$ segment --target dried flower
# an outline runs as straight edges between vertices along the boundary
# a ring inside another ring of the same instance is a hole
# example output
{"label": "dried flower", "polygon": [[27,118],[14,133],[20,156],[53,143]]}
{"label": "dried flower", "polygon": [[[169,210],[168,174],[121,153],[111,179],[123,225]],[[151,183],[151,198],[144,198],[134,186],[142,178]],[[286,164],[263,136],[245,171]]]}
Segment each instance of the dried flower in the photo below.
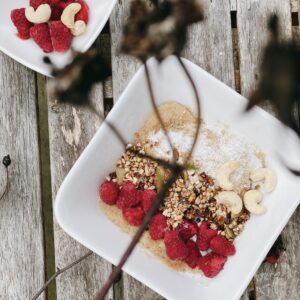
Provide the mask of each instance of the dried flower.
{"label": "dried flower", "polygon": [[143,61],[145,61],[152,56],[156,57],[159,62],[168,56],[174,54],[179,56],[186,42],[187,31],[187,27],[193,23],[203,20],[203,10],[198,0],[175,0],[157,1],[153,2],[154,6],[150,7],[141,0],[135,0],[131,6],[130,16],[124,28],[123,39],[121,46],[121,51],[126,54],[129,54],[138,58]]}
{"label": "dried flower", "polygon": [[296,44],[292,41],[281,41],[278,25],[278,16],[272,15],[269,21],[269,29],[271,34],[271,38],[269,43],[265,49],[261,65],[261,78],[258,88],[252,93],[247,110],[251,109],[255,105],[267,100],[271,102],[277,110],[280,118],[285,124],[295,130],[300,136],[300,55]]}
{"label": "dried flower", "polygon": [[98,82],[102,81],[106,78],[111,75],[111,70],[107,62],[103,58],[97,49],[92,48],[85,53],[76,53],[72,62],[62,69],[54,69],[53,74],[55,78],[52,84],[52,90],[55,97],[62,102],[66,102],[77,105],[87,104],[89,100],[89,94],[93,85]]}
{"label": "dried flower", "polygon": [[2,160],[2,164],[7,168],[11,163],[11,159],[9,155],[5,155],[7,156],[4,156]]}

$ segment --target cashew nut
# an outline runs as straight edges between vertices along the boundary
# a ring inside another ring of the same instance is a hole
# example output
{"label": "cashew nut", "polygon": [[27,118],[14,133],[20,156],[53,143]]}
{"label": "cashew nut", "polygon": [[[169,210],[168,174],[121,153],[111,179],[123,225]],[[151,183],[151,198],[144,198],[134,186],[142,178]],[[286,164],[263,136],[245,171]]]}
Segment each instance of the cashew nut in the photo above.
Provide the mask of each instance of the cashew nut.
{"label": "cashew nut", "polygon": [[43,23],[48,22],[51,16],[51,7],[47,4],[41,4],[35,11],[34,8],[31,6],[26,8],[25,11],[25,16],[28,21],[35,24],[39,24]]}
{"label": "cashew nut", "polygon": [[67,28],[72,29],[74,28],[75,24],[75,16],[81,9],[81,4],[77,3],[71,3],[65,8],[61,16],[61,21]]}
{"label": "cashew nut", "polygon": [[229,191],[234,189],[234,185],[233,184],[230,180],[230,176],[238,167],[239,169],[239,163],[235,161],[231,161],[222,165],[218,170],[217,175],[216,177],[219,184],[222,189],[227,190]]}
{"label": "cashew nut", "polygon": [[261,192],[258,190],[250,190],[246,192],[244,196],[244,202],[246,209],[250,212],[254,214],[260,215],[265,213],[267,211],[265,207],[259,204],[262,200],[263,196]]}
{"label": "cashew nut", "polygon": [[273,191],[275,188],[277,184],[277,177],[274,171],[271,170],[267,168],[259,168],[251,173],[250,176],[251,180],[257,182],[255,181],[260,181],[264,180],[264,187],[265,191],[269,193]]}
{"label": "cashew nut", "polygon": [[219,203],[223,204],[228,207],[233,215],[237,215],[242,211],[243,207],[243,203],[239,195],[236,193],[232,191],[222,191],[216,197]]}
{"label": "cashew nut", "polygon": [[78,36],[84,34],[86,30],[86,23],[84,21],[80,20],[79,20],[75,22],[74,26],[75,27],[71,29],[71,33],[75,36]]}

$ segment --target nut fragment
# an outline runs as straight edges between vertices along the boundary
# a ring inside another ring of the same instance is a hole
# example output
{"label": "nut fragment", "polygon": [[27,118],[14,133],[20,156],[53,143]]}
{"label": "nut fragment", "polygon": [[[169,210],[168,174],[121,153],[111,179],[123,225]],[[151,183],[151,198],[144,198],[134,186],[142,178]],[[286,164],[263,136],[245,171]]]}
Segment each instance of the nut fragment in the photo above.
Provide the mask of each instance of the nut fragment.
{"label": "nut fragment", "polygon": [[70,29],[73,29],[75,25],[75,16],[81,9],[81,4],[77,3],[71,3],[65,8],[61,16],[61,21],[64,25]]}
{"label": "nut fragment", "polygon": [[275,188],[277,184],[277,177],[274,171],[271,170],[267,168],[259,168],[252,172],[250,175],[251,180],[255,182],[264,180],[264,187],[265,191],[269,193],[273,191]]}
{"label": "nut fragment", "polygon": [[238,194],[234,193],[236,192],[228,191],[219,192],[216,198],[217,199],[219,203],[223,204],[228,207],[233,215],[237,215],[242,211],[243,205],[242,201]]}
{"label": "nut fragment", "polygon": [[39,24],[44,23],[49,21],[51,16],[51,9],[50,5],[46,4],[41,4],[35,11],[34,8],[31,6],[26,8],[25,11],[25,16],[28,21],[35,24]]}
{"label": "nut fragment", "polygon": [[121,185],[123,182],[124,177],[126,172],[125,169],[124,169],[120,167],[116,167],[116,175],[118,184]]}
{"label": "nut fragment", "polygon": [[75,22],[74,26],[71,30],[71,33],[75,36],[79,36],[85,33],[86,29],[86,23],[84,21],[80,20],[79,20]]}
{"label": "nut fragment", "polygon": [[247,210],[252,213],[260,215],[265,213],[266,212],[266,208],[259,204],[262,200],[263,196],[261,192],[258,190],[249,190],[251,191],[247,191],[244,196],[244,203]]}
{"label": "nut fragment", "polygon": [[239,167],[239,163],[235,161],[231,161],[224,164],[218,169],[217,176],[217,180],[221,188],[225,190],[230,191],[234,189],[234,185],[233,184],[230,180],[230,175]]}

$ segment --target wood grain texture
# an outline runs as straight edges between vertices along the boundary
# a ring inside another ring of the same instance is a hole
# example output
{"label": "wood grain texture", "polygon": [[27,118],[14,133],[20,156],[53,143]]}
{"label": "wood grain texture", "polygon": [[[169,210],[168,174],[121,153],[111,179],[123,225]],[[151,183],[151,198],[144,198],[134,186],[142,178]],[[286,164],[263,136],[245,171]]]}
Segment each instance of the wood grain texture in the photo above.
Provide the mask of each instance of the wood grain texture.
{"label": "wood grain texture", "polygon": [[230,1],[206,0],[202,0],[203,4],[205,16],[205,21],[192,26],[189,36],[189,40],[183,55],[206,70],[207,71],[234,89],[234,71],[232,47],[231,20],[230,17]]}
{"label": "wood grain texture", "polygon": [[[251,0],[247,1],[238,1],[237,10],[240,52],[240,61],[241,91],[243,95],[248,96],[259,80],[259,63],[261,55],[261,51],[268,39],[267,27],[267,19],[270,14],[274,12],[278,13],[281,21],[281,28],[286,38],[291,38],[291,19],[290,2],[287,0],[260,1]],[[300,299],[300,278],[299,274],[300,266],[300,210],[298,209],[283,232],[282,234],[286,249],[286,251],[282,256],[277,266],[263,265],[255,276],[257,295],[259,299],[269,300],[274,299],[291,299],[293,300]]]}
{"label": "wood grain texture", "polygon": [[[41,195],[40,172],[39,149],[37,127],[35,76],[33,72],[22,66],[0,52],[0,159],[7,154],[11,154],[12,164],[9,168],[10,186],[8,193],[0,203],[0,235],[1,239],[0,246],[0,299],[30,299],[36,291],[44,283],[44,265],[43,234],[41,210]],[[5,175],[4,167],[1,162],[0,169],[0,195],[4,189]]]}
{"label": "wood grain texture", "polygon": [[[48,111],[49,119],[50,150],[52,183],[52,192],[54,200],[60,185],[70,169],[91,139],[101,123],[98,117],[86,108],[71,107],[70,105],[59,104],[55,99],[49,97]],[[57,299],[67,300],[82,299],[94,299],[95,294],[101,287],[110,274],[111,269],[111,265],[100,257],[93,255],[88,258],[61,276],[57,280]],[[87,253],[88,250],[70,237],[60,228],[58,224],[54,220],[54,235],[56,266],[63,267]],[[92,94],[92,101],[98,111],[102,113],[103,109],[103,94],[102,85],[98,84],[95,88]],[[111,291],[106,298],[110,299],[114,298]]]}

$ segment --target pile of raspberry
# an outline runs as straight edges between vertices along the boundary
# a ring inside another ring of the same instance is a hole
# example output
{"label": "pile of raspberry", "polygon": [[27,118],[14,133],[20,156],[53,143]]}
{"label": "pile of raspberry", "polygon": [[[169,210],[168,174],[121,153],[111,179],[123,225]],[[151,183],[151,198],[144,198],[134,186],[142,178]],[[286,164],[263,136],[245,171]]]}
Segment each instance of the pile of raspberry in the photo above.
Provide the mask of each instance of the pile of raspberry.
{"label": "pile of raspberry", "polygon": [[15,9],[11,11],[11,19],[18,32],[17,34],[20,39],[27,40],[32,38],[39,47],[46,53],[50,53],[54,51],[59,52],[65,52],[70,48],[73,37],[69,28],[66,27],[61,21],[61,17],[62,13],[67,6],[72,3],[79,3],[81,6],[81,10],[76,14],[75,19],[76,21],[81,20],[87,24],[89,19],[89,8],[84,0],[30,0],[29,5],[36,9],[43,4],[48,4],[51,8],[51,17],[48,22],[39,24],[34,24],[28,21],[25,15],[25,8]]}
{"label": "pile of raspberry", "polygon": [[[218,231],[211,229],[207,221],[203,221],[199,224],[195,221],[190,221],[186,220],[175,229],[170,228],[167,224],[167,219],[160,211],[153,216],[149,226],[149,235],[153,241],[164,240],[167,257],[172,260],[185,262],[191,269],[199,268],[206,277],[214,277],[223,269],[228,257],[234,255],[236,251],[233,243],[222,236],[218,235]],[[120,187],[116,182],[108,180],[101,184],[99,191],[100,197],[105,204],[110,205],[114,205],[121,210],[124,218],[131,226],[139,226],[142,222],[145,215],[151,207],[156,197],[156,191],[152,190],[139,190],[131,181],[125,181]]]}

